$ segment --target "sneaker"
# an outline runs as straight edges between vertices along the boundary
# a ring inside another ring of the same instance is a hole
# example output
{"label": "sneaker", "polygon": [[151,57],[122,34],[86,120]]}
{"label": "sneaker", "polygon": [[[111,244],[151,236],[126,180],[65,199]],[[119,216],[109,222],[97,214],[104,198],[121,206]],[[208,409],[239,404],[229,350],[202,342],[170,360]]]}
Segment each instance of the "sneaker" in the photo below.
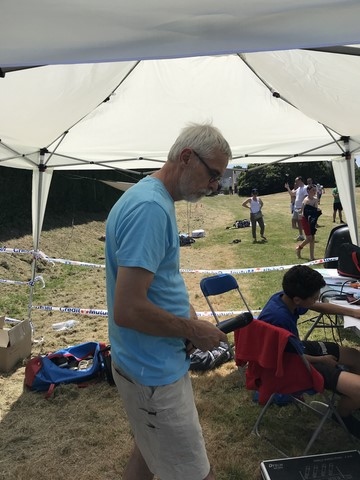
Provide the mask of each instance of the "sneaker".
{"label": "sneaker", "polygon": [[265,236],[261,236],[262,240],[265,242],[267,242],[267,238]]}
{"label": "sneaker", "polygon": [[257,243],[257,240],[255,238],[252,243],[255,244]]}
{"label": "sneaker", "polygon": [[296,241],[303,241],[305,239],[303,235],[299,235],[296,239]]}

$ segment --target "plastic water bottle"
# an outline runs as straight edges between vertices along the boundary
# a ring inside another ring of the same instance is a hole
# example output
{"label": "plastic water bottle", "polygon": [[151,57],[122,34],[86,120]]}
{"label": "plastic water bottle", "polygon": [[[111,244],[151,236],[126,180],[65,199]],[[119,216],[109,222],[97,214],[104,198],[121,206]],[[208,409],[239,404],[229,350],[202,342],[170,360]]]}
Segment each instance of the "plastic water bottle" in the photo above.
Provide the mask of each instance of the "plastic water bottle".
{"label": "plastic water bottle", "polygon": [[72,328],[78,324],[79,322],[75,320],[66,320],[68,321],[56,323],[52,324],[52,328],[57,331],[67,330]]}

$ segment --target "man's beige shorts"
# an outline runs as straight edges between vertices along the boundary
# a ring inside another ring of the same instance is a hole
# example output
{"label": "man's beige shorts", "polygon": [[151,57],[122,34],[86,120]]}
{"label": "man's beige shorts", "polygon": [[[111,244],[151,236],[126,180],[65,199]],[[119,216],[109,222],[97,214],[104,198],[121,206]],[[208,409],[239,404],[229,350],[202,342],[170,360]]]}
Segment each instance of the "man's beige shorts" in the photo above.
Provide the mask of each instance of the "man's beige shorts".
{"label": "man's beige shorts", "polygon": [[113,373],[115,382],[123,402],[138,447],[151,472],[156,475],[162,480],[203,480],[209,473],[210,467],[206,452],[204,441],[193,396],[192,384],[188,373],[175,383],[157,387],[147,387],[136,383],[125,377],[119,368],[113,366]]}

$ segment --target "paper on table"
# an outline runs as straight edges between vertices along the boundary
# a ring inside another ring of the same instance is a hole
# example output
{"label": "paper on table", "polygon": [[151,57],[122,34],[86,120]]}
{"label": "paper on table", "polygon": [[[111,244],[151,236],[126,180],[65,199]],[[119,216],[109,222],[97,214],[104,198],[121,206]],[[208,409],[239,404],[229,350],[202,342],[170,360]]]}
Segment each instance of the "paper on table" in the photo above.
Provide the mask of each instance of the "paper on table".
{"label": "paper on table", "polygon": [[[360,319],[346,315],[343,315],[343,318],[344,328],[356,327],[360,334]],[[329,302],[335,304],[348,307],[349,308],[351,308],[355,310],[360,308],[360,306],[358,305],[353,305],[344,300],[340,300],[330,299]]]}

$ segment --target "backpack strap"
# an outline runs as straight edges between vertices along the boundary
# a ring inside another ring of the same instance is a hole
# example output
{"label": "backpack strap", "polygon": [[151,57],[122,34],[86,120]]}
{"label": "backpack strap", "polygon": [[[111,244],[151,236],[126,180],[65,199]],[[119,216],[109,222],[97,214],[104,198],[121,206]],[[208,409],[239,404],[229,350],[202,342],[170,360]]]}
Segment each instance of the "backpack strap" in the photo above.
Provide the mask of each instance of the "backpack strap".
{"label": "backpack strap", "polygon": [[53,383],[52,383],[47,391],[44,396],[46,400],[47,399],[48,400],[51,396],[54,390],[56,385]]}

